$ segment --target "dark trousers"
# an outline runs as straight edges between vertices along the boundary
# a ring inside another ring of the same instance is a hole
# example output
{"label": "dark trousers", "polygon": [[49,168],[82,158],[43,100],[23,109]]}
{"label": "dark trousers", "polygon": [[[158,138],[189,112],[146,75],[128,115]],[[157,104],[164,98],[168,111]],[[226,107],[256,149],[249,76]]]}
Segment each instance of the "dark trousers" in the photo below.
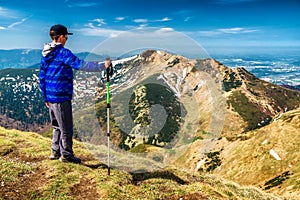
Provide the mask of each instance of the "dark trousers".
{"label": "dark trousers", "polygon": [[52,144],[52,152],[56,154],[60,154],[66,157],[73,156],[74,156],[74,153],[72,148],[73,142],[72,140],[73,136],[73,127],[72,106],[71,101],[64,101],[66,102],[58,103],[49,103],[49,110],[51,123],[54,129],[53,131]]}

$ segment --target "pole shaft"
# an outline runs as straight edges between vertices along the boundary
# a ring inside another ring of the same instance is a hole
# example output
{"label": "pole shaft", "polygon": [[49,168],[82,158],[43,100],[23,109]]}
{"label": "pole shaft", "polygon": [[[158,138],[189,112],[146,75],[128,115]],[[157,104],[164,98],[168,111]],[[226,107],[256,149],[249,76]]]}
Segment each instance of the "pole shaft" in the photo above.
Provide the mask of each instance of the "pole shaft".
{"label": "pole shaft", "polygon": [[108,170],[108,175],[110,175],[110,117],[109,119],[110,115],[110,106],[111,108],[110,102],[111,104],[110,99],[110,76],[109,78],[110,74],[110,70],[108,67],[106,70],[107,81],[106,85],[107,91],[107,136],[108,152],[107,162]]}
{"label": "pole shaft", "polygon": [[110,111],[108,106],[107,111],[107,134],[108,150],[108,156],[107,160],[108,159],[107,161],[108,167],[108,175],[110,175],[110,130],[109,117]]}

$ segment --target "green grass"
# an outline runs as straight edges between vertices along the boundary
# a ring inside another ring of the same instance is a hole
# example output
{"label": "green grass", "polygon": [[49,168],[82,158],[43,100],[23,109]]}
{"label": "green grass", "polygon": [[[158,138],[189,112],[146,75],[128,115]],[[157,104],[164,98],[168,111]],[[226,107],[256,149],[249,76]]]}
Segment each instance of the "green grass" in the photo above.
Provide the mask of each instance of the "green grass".
{"label": "green grass", "polygon": [[[241,141],[235,141],[230,144],[230,149],[225,149],[226,155],[221,154],[222,160],[221,171],[215,173],[238,183],[248,185],[253,185],[274,193],[285,196],[288,199],[298,199],[300,195],[299,191],[300,185],[299,177],[300,171],[300,166],[297,164],[300,159],[298,149],[300,142],[298,135],[299,130],[300,114],[299,109],[297,109],[283,114],[276,122],[274,122],[269,125],[248,133],[249,136],[247,140]],[[275,150],[281,158],[281,160],[277,160],[271,156],[269,152],[271,149]]]}
{"label": "green grass", "polygon": [[13,150],[16,146],[17,145],[13,142],[9,140],[0,140],[0,156],[3,156],[13,151]]}
{"label": "green grass", "polygon": [[260,122],[269,118],[271,119],[271,117],[262,112],[257,105],[249,101],[249,100],[245,95],[245,94],[239,91],[234,91],[228,100],[228,104],[231,104],[234,109],[243,119],[247,124],[246,132],[247,131],[252,130],[257,128],[259,127],[258,125]]}
{"label": "green grass", "polygon": [[2,145],[0,151],[1,155],[0,164],[0,174],[1,180],[0,193],[0,197],[4,197],[8,195],[13,199],[37,199],[42,200],[47,199],[104,199],[119,200],[139,199],[143,200],[166,199],[206,199],[255,199],[256,196],[260,199],[278,199],[273,196],[263,192],[257,188],[247,187],[243,187],[213,175],[201,174],[196,174],[173,167],[166,168],[161,170],[136,173],[132,173],[112,168],[110,177],[107,174],[107,170],[104,164],[92,156],[83,143],[74,141],[74,149],[76,154],[82,159],[84,163],[80,165],[67,163],[63,163],[57,160],[53,161],[49,160],[51,142],[50,138],[43,137],[35,133],[22,132],[14,130],[6,130],[0,127],[0,140]]}
{"label": "green grass", "polygon": [[10,161],[0,160],[0,166],[1,166],[0,170],[1,184],[4,185],[8,182],[14,182],[18,176],[29,172],[33,169],[32,168],[29,164],[23,163],[21,163],[17,161]]}

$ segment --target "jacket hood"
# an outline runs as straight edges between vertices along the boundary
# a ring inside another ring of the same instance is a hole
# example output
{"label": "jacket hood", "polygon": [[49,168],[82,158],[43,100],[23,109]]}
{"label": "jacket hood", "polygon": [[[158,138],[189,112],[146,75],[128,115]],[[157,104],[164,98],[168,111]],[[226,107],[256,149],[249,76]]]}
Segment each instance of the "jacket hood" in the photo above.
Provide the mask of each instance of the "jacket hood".
{"label": "jacket hood", "polygon": [[56,47],[61,46],[61,43],[55,43],[51,42],[53,43],[46,43],[45,42],[44,47],[42,51],[42,56],[46,58],[46,57],[50,59],[56,54],[55,51]]}

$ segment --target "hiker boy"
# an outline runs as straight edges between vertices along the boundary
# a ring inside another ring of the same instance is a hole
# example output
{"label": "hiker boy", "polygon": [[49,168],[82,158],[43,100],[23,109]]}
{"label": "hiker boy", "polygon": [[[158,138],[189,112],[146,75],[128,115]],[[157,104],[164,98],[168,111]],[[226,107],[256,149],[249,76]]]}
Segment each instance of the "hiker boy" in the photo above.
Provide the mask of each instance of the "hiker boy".
{"label": "hiker boy", "polygon": [[81,159],[75,157],[72,146],[73,146],[72,137],[73,139],[73,126],[72,107],[71,102],[73,94],[73,69],[94,72],[103,71],[111,65],[110,59],[100,63],[96,62],[86,62],[77,57],[68,49],[64,47],[68,38],[68,35],[72,35],[65,26],[58,24],[52,26],[49,33],[52,40],[52,43],[46,43],[42,52],[42,57],[40,65],[40,86],[46,105],[49,109],[51,123],[53,127],[52,148],[50,159],[58,159],[63,162],[81,163]]}

